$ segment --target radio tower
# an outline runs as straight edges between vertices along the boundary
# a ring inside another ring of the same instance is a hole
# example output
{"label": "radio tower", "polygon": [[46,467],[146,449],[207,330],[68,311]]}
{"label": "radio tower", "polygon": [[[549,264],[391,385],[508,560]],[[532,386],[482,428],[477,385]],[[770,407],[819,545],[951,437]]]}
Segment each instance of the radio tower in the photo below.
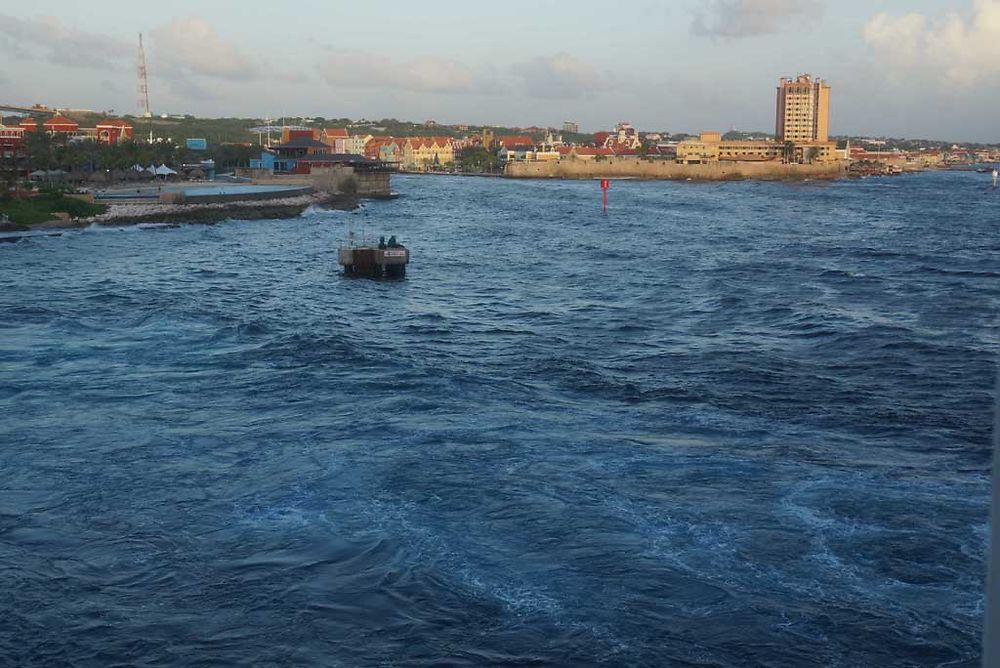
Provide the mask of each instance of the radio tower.
{"label": "radio tower", "polygon": [[142,36],[141,32],[139,35],[139,42],[137,63],[138,85],[138,106],[143,118],[151,118],[148,92],[147,71]]}

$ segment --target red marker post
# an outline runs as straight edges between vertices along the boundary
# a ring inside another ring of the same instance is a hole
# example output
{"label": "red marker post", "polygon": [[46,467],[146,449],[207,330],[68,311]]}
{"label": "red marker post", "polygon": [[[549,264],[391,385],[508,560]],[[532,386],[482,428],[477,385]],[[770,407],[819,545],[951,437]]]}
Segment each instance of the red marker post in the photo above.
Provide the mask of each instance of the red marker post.
{"label": "red marker post", "polygon": [[603,196],[603,210],[606,214],[608,203],[608,191],[610,184],[608,179],[601,179],[600,184],[602,190]]}

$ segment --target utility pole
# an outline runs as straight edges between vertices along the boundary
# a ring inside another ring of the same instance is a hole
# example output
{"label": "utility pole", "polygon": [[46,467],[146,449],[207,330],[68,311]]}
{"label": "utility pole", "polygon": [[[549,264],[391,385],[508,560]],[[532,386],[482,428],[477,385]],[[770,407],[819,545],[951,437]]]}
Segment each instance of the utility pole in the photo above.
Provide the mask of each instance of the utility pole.
{"label": "utility pole", "polygon": [[137,106],[143,118],[148,119],[149,139],[149,143],[153,142],[151,114],[149,102],[147,69],[143,43],[142,33],[139,33],[139,40],[137,60]]}

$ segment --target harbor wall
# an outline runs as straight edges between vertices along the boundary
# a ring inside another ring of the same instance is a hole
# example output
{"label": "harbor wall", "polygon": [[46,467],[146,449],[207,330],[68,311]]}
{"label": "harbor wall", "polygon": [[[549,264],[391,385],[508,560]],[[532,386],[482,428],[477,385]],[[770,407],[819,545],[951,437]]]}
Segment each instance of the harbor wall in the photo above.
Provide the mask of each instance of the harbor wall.
{"label": "harbor wall", "polygon": [[670,161],[618,157],[601,161],[580,159],[531,162],[512,162],[506,166],[505,176],[513,178],[561,178],[566,179],[629,178],[672,180],[697,180],[712,181],[753,179],[766,180],[836,179],[846,176],[846,163],[785,164],[774,162],[720,162],[701,164],[680,164]]}
{"label": "harbor wall", "polygon": [[315,190],[310,186],[304,186],[296,188],[290,186],[289,190],[254,193],[242,193],[238,191],[232,191],[226,192],[224,188],[219,194],[191,195],[183,191],[171,192],[164,192],[159,195],[159,202],[166,204],[199,204],[262,201],[283,199],[311,194]]}
{"label": "harbor wall", "polygon": [[275,175],[266,170],[239,169],[237,175],[250,178],[254,184],[265,185],[299,185],[313,187],[318,191],[332,194],[353,196],[363,198],[376,198],[389,197],[391,193],[390,184],[390,171],[377,171],[355,170],[352,166],[339,165],[329,168],[314,168],[310,175]]}

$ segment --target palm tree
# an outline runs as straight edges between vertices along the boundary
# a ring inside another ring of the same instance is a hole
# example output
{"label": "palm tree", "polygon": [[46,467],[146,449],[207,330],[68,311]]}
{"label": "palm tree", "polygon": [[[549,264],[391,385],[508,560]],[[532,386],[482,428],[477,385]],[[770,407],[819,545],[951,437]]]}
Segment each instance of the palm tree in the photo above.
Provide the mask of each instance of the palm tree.
{"label": "palm tree", "polygon": [[790,163],[794,162],[795,154],[795,147],[794,142],[790,141],[785,141],[783,149],[783,159],[785,163]]}

